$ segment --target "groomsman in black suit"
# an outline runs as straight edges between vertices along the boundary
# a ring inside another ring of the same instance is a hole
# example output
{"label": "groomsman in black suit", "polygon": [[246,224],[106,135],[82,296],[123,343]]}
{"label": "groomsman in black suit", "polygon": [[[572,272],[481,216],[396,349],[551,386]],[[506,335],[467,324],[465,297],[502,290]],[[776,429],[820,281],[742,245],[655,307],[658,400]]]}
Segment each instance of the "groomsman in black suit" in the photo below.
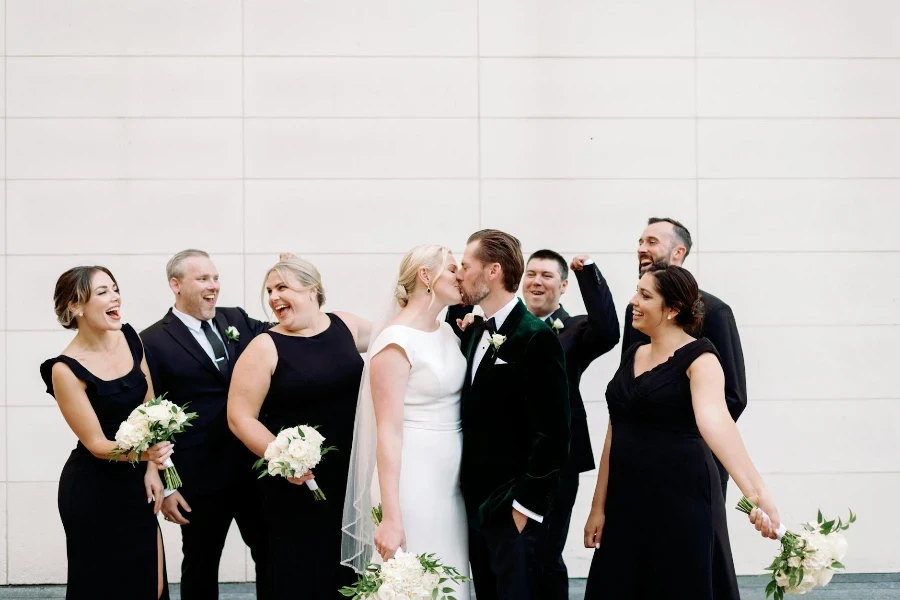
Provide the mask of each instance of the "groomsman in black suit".
{"label": "groomsman in black suit", "polygon": [[[705,305],[705,314],[699,330],[692,333],[695,337],[706,337],[712,342],[719,354],[725,377],[725,400],[730,413],[735,423],[747,405],[747,398],[745,368],[741,343],[732,309],[724,301],[701,289],[700,293]],[[638,243],[639,277],[655,262],[682,266],[692,247],[691,233],[679,222],[670,218],[654,218],[648,219],[648,224]],[[622,349],[623,356],[629,347],[638,342],[649,342],[649,338],[632,327],[633,316],[632,307],[630,303],[626,309]],[[714,456],[721,477],[723,497],[727,490],[728,472]]]}
{"label": "groomsman in black suit", "polygon": [[[595,464],[583,398],[579,388],[582,374],[595,359],[613,349],[620,340],[619,325],[613,299],[606,281],[595,263],[586,255],[575,256],[571,264],[587,311],[586,315],[570,316],[559,302],[568,287],[569,266],[561,255],[553,250],[537,250],[529,257],[522,283],[523,298],[528,311],[542,320],[557,333],[565,354],[571,416],[571,441],[569,458],[560,478],[559,497],[545,519],[546,532],[537,551],[540,556],[541,570],[535,574],[536,598],[551,600],[568,600],[568,572],[562,556],[579,484],[579,473],[594,470]],[[463,318],[473,307],[458,306],[448,308],[448,321],[456,328],[456,318]]]}
{"label": "groomsman in black suit", "polygon": [[176,453],[173,458],[183,482],[180,490],[166,490],[162,512],[167,520],[181,525],[183,552],[181,594],[182,600],[208,600],[218,598],[218,574],[220,558],[231,522],[235,520],[255,562],[258,599],[265,600],[262,582],[266,545],[262,517],[255,498],[255,475],[251,467],[256,458],[230,432],[226,418],[227,397],[232,369],[241,353],[255,336],[269,328],[271,324],[251,319],[242,308],[216,308],[220,286],[218,273],[208,254],[200,250],[185,250],[175,255],[167,264],[168,283],[175,295],[175,304],[162,319],[141,332],[155,392],[180,405],[190,403],[189,410],[198,414],[192,426],[176,439]]}
{"label": "groomsman in black suit", "polygon": [[606,281],[595,263],[586,255],[576,256],[571,263],[584,303],[587,315],[570,316],[559,302],[567,288],[569,271],[563,256],[547,249],[534,252],[529,258],[522,284],[523,297],[529,312],[542,319],[556,332],[565,353],[571,415],[571,443],[569,459],[561,477],[558,503],[547,515],[547,536],[542,553],[543,570],[538,580],[543,592],[538,597],[550,600],[568,600],[568,573],[562,556],[578,489],[580,473],[593,470],[595,465],[584,402],[579,388],[582,375],[594,360],[613,349],[619,343],[620,335],[619,324],[613,299]]}

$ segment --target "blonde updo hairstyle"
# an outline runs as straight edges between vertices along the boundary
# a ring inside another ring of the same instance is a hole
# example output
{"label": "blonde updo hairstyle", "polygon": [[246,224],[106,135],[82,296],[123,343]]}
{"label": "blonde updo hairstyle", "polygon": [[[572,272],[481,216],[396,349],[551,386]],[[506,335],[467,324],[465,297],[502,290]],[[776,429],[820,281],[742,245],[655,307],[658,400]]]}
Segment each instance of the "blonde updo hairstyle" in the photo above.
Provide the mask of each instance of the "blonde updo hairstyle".
{"label": "blonde updo hairstyle", "polygon": [[447,265],[447,258],[451,251],[446,247],[438,245],[421,245],[413,248],[404,256],[400,264],[398,281],[396,286],[395,297],[401,307],[406,307],[416,288],[419,270],[423,268],[430,273],[435,273],[431,278],[432,285],[440,277]]}
{"label": "blonde updo hairstyle", "polygon": [[[323,306],[326,299],[324,287],[318,269],[310,262],[298,257],[294,257],[280,261],[267,271],[264,277],[261,293],[261,298],[264,308],[268,307],[266,300],[267,295],[266,282],[270,274],[275,272],[288,287],[296,291],[305,291],[311,288],[316,289],[316,297],[319,307]],[[294,285],[295,281],[300,283],[299,288]]]}

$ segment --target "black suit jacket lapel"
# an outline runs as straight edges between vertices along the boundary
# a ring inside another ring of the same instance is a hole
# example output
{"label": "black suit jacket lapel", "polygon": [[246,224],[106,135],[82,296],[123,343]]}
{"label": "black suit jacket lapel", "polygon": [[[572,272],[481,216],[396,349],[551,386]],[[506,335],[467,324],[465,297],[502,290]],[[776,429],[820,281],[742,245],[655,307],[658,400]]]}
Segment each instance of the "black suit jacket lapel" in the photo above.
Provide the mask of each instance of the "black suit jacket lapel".
{"label": "black suit jacket lapel", "polygon": [[566,322],[570,317],[570,316],[561,304],[559,308],[550,315],[551,322],[557,319],[563,322],[564,326]]}
{"label": "black suit jacket lapel", "polygon": [[226,380],[225,375],[219,370],[196,340],[188,327],[170,310],[163,320],[166,332],[170,334],[182,347],[206,368],[213,373]]}

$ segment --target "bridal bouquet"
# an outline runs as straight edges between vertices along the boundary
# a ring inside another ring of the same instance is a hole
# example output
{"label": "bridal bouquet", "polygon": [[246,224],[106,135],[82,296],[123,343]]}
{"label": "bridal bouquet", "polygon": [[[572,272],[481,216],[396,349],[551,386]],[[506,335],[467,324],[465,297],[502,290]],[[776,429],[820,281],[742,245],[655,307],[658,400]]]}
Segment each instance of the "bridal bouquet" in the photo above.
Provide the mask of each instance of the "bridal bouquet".
{"label": "bridal bouquet", "polygon": [[[317,466],[325,454],[336,449],[335,447],[321,447],[325,439],[316,429],[307,425],[300,425],[280,431],[274,440],[268,444],[263,458],[259,459],[254,465],[254,469],[261,469],[260,478],[266,475],[288,477],[295,477],[300,476]],[[304,482],[313,493],[314,499],[318,501],[327,499],[319,488],[314,479]]]}
{"label": "bridal bouquet", "polygon": [[[164,394],[134,409],[126,420],[121,423],[115,437],[116,448],[111,454],[111,459],[116,460],[131,453],[130,461],[134,463],[138,462],[141,453],[157,443],[172,440],[176,434],[182,433],[198,415],[194,413],[188,413],[181,407],[166,399]],[[165,463],[164,480],[166,489],[177,489],[183,484],[170,457]]]}
{"label": "bridal bouquet", "polygon": [[[842,562],[848,546],[846,539],[839,532],[848,529],[850,525],[856,521],[856,516],[851,509],[848,522],[844,523],[840,519],[825,521],[820,510],[816,520],[803,525],[803,530],[799,533],[791,532],[782,524],[776,533],[781,542],[781,549],[767,570],[771,570],[773,578],[766,588],[766,596],[774,595],[775,600],[782,600],[784,594],[805,594],[814,588],[827,585],[837,570],[845,568]],[[749,514],[756,506],[743,496],[737,506],[738,511]]]}
{"label": "bridal bouquet", "polygon": [[[369,564],[354,586],[346,587],[339,590],[342,595],[353,600],[456,600],[453,594],[455,589],[446,585],[448,581],[454,584],[467,583],[469,579],[459,573],[458,569],[442,564],[433,552],[416,555],[398,549],[395,556],[382,565]],[[371,510],[371,519],[376,525],[380,525],[382,517],[381,504]]]}

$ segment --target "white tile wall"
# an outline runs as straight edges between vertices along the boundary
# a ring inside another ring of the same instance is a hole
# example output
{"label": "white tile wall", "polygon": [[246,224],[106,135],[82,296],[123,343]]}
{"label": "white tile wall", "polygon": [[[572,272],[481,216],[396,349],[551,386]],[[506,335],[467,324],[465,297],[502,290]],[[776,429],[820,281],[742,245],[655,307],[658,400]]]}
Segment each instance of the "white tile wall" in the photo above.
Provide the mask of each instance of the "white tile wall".
{"label": "white tile wall", "polygon": [[42,482],[12,482],[7,484],[7,544],[11,551],[7,559],[8,584],[66,583],[66,547],[65,536],[57,505],[57,483],[53,481]]}
{"label": "white tile wall", "polygon": [[821,118],[884,117],[900,117],[900,60],[837,59],[833,60],[815,59],[782,60],[778,59],[701,59],[697,61],[698,115],[705,117],[817,117]]}
{"label": "white tile wall", "polygon": [[180,58],[112,57],[72,58],[73,57],[7,58],[7,83],[8,87],[7,112],[8,117],[233,117],[241,115],[241,59],[209,57]]}
{"label": "white tile wall", "polygon": [[[171,254],[193,245],[212,253],[240,253],[243,248],[242,185],[240,181],[171,181],[133,180],[123,181],[101,180],[97,181],[9,181],[8,186],[7,219],[10,231],[7,241],[7,252],[12,255],[55,255],[120,253],[138,255],[149,251],[161,255]],[[95,225],[98,215],[109,214],[112,222],[101,235],[85,236],[83,232]],[[154,260],[155,282],[165,287],[165,266]],[[47,216],[40,227],[33,227],[34,206],[40,206]],[[140,227],[129,226],[128,222],[140,222]],[[173,219],[171,214],[179,214],[179,219]]]}
{"label": "white tile wall", "polygon": [[699,174],[704,178],[895,178],[900,176],[900,120],[827,120],[807,119],[785,120],[752,119],[748,120],[702,120],[698,122]]}
{"label": "white tile wall", "polygon": [[220,119],[8,119],[7,124],[7,145],[17,151],[7,156],[9,179],[146,179],[235,178],[241,176],[241,121]]}
{"label": "white tile wall", "polygon": [[[246,214],[246,250],[251,253],[266,253],[269,261],[286,249],[299,253],[403,253],[418,244],[435,243],[459,247],[479,225],[478,181],[428,181],[416,180],[394,181],[255,181],[247,181],[245,190]],[[323,215],[340,223],[337,229],[309,226],[323,219]],[[427,203],[432,209],[421,210],[422,203]]]}
{"label": "white tile wall", "polygon": [[475,56],[477,45],[477,0],[440,0],[424,3],[414,0],[389,0],[373,4],[365,0],[345,0],[323,3],[296,2],[292,0],[244,0],[244,48],[247,55],[366,56]]}
{"label": "white tile wall", "polygon": [[474,58],[306,58],[261,57],[245,59],[246,116],[258,117],[478,117],[478,61]]}
{"label": "white tile wall", "polygon": [[[850,534],[849,571],[900,571],[879,526],[893,519],[893,500],[900,491],[900,401],[891,375],[898,361],[898,235],[900,184],[900,6],[890,0],[763,0],[751,4],[730,0],[481,0],[296,2],[287,0],[0,0],[0,102],[5,120],[0,136],[0,285],[0,585],[65,581],[65,541],[56,506],[57,477],[74,439],[37,373],[40,362],[61,352],[73,335],[55,324],[50,295],[58,274],[78,263],[110,266],[122,286],[125,318],[140,330],[161,318],[173,300],[163,270],[169,255],[190,245],[211,251],[222,277],[221,305],[242,305],[259,317],[262,277],[281,251],[292,250],[312,260],[322,271],[330,309],[376,315],[403,253],[416,243],[443,242],[460,254],[468,234],[481,227],[503,227],[520,237],[526,252],[549,246],[571,256],[589,252],[610,283],[620,320],[636,280],[635,244],[648,216],[675,216],[691,228],[696,244],[686,264],[706,289],[732,304],[743,341],[750,401],[738,427],[788,521],[806,520],[819,507],[834,516],[850,506],[862,516]],[[603,394],[622,351],[618,347],[588,368],[581,383],[598,456],[608,420]],[[729,509],[732,548],[739,573],[760,573],[772,550]],[[591,554],[580,545],[595,480],[595,472],[584,474],[565,555],[573,576],[586,576]],[[220,566],[222,581],[253,580],[253,562],[233,527]],[[180,579],[180,539],[175,527],[163,523],[170,581]],[[585,309],[574,278],[563,302],[572,314]],[[791,460],[811,447],[817,449],[806,461]],[[35,443],[35,430],[56,432]]]}
{"label": "white tile wall", "polygon": [[482,176],[486,178],[647,178],[687,178],[696,176],[694,154],[694,122],[689,120],[541,119],[483,119],[481,125]]}
{"label": "white tile wall", "polygon": [[7,576],[8,570],[8,555],[7,550],[8,530],[7,524],[8,522],[7,516],[8,512],[7,501],[7,483],[0,483],[0,537],[0,541],[5,542],[0,544],[0,585],[4,585],[8,584]]}
{"label": "white tile wall", "polygon": [[704,280],[717,281],[716,289],[707,291],[727,299],[742,325],[778,326],[852,325],[900,325],[900,297],[883,290],[900,288],[900,270],[884,268],[884,264],[868,253],[769,253],[760,255],[751,253],[707,253],[702,256]]}
{"label": "white tile wall", "polygon": [[[699,227],[703,234],[703,248],[710,251],[783,252],[888,252],[900,250],[900,240],[894,233],[894,221],[900,217],[900,179],[810,180],[798,181],[776,180],[731,180],[703,180],[699,181]],[[874,262],[879,260],[879,255],[870,255]]]}
{"label": "white tile wall", "polygon": [[482,60],[480,66],[481,117],[694,117],[694,59],[649,59],[645,60],[611,59],[490,58]]}
{"label": "white tile wall", "polygon": [[473,119],[460,120],[436,119],[247,119],[245,127],[245,153],[246,173],[249,178],[306,178],[310,179],[401,178],[474,178],[478,174],[477,153],[472,151],[477,145],[477,121]]}
{"label": "white tile wall", "polygon": [[900,18],[900,6],[891,0],[797,0],[787,3],[776,0],[761,0],[751,3],[734,0],[698,0],[696,4],[697,52],[699,56],[752,57],[900,57],[900,40],[896,35],[896,24]]}
{"label": "white tile wall", "polygon": [[124,3],[113,0],[6,0],[6,46],[8,55],[62,56],[91,55],[217,55],[241,53],[241,0],[140,0]]}
{"label": "white tile wall", "polygon": [[480,5],[480,50],[483,56],[625,56],[633,57],[694,56],[693,2],[686,0],[659,0],[594,2],[590,0],[481,0]]}

